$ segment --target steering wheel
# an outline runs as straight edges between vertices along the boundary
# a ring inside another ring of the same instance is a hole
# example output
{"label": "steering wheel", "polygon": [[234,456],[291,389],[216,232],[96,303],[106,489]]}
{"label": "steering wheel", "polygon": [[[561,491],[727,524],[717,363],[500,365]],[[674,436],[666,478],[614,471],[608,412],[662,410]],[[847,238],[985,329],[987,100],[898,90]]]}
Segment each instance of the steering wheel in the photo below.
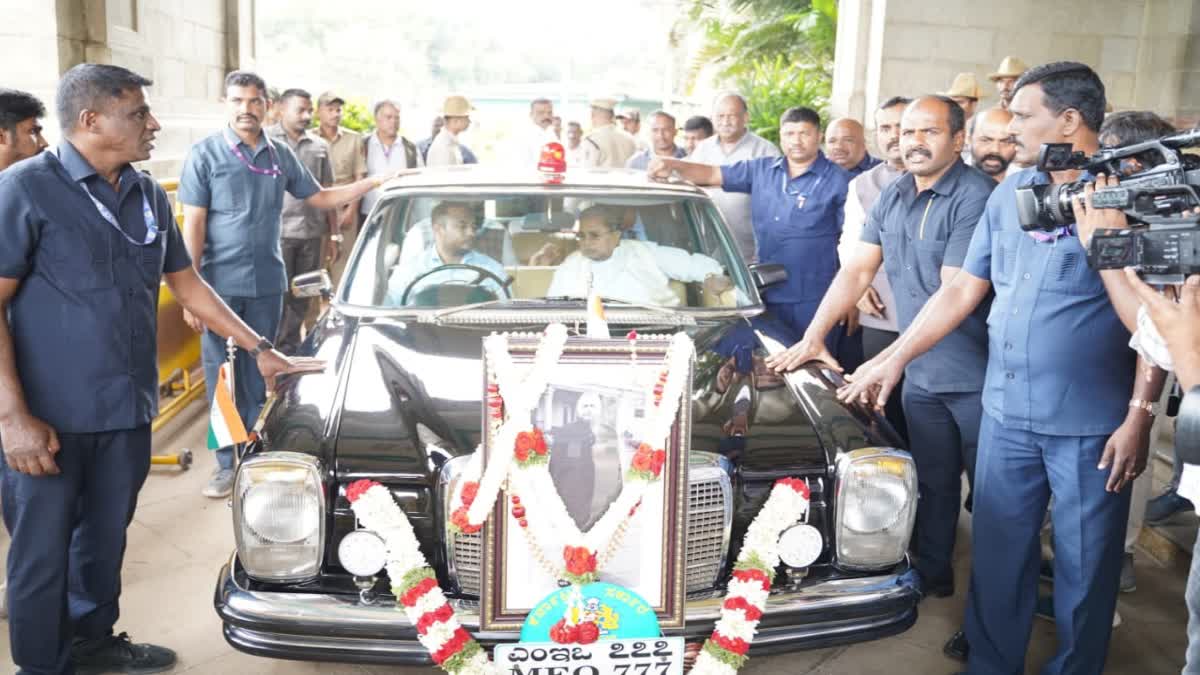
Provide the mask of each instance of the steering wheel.
{"label": "steering wheel", "polygon": [[511,299],[512,295],[509,287],[513,280],[504,281],[494,273],[482,267],[461,263],[450,263],[441,265],[418,275],[406,287],[401,295],[400,306],[407,306],[410,293],[418,283],[427,277],[448,270],[463,269],[475,272],[476,276],[472,279],[464,281],[460,280],[453,280],[438,284],[438,286],[475,286],[495,297],[490,291],[481,287],[482,282],[491,279],[501,289],[507,299]]}

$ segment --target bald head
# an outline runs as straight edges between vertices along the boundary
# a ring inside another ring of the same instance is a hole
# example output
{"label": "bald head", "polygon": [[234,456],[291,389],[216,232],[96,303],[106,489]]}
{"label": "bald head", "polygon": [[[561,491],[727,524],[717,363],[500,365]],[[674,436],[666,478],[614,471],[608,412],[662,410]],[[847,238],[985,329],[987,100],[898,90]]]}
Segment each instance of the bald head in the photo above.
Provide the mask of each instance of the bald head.
{"label": "bald head", "polygon": [[1016,146],[1007,129],[1013,115],[1006,109],[996,107],[979,112],[974,119],[971,137],[971,152],[975,166],[998,181],[1002,180],[1015,154]]}
{"label": "bald head", "polygon": [[826,151],[828,158],[843,169],[850,170],[857,166],[863,159],[866,153],[864,130],[862,124],[856,120],[849,118],[838,118],[831,122],[826,129],[825,137]]}

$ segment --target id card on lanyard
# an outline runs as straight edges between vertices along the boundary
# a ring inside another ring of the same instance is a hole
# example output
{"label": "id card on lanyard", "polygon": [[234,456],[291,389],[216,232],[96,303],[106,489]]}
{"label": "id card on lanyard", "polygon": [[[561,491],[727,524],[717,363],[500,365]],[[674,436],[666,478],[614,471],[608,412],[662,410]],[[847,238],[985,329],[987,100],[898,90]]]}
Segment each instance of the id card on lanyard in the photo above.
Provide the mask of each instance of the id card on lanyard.
{"label": "id card on lanyard", "polygon": [[789,188],[790,179],[785,169],[782,182],[782,191],[786,196],[795,196],[796,208],[801,211],[805,205],[810,194],[815,194],[822,182],[824,177],[823,175],[818,176],[811,189],[806,192],[794,191]]}
{"label": "id card on lanyard", "polygon": [[[144,240],[140,241],[130,236],[120,225],[116,217],[91,191],[83,179],[76,182],[92,202],[102,219],[115,229],[129,242],[138,246],[148,246],[154,243],[163,232],[158,228],[157,222],[145,191],[139,185],[142,201],[142,211],[146,232]],[[53,155],[61,162],[61,157],[57,148]]]}

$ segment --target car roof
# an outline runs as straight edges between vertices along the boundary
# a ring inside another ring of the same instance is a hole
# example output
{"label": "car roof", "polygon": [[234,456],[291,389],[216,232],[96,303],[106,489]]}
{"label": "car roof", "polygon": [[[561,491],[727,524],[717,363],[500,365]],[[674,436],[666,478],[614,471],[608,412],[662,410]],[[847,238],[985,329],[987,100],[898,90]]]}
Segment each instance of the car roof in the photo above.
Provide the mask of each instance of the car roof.
{"label": "car roof", "polygon": [[553,190],[589,189],[609,189],[665,193],[683,196],[706,196],[705,192],[694,184],[677,180],[665,181],[652,181],[644,170],[624,169],[585,168],[567,169],[561,182],[549,183],[546,175],[534,169],[524,170],[510,166],[473,164],[426,169],[394,179],[384,185],[385,192],[404,191],[415,189],[460,188],[476,187],[493,189],[507,187],[520,188],[543,187]]}

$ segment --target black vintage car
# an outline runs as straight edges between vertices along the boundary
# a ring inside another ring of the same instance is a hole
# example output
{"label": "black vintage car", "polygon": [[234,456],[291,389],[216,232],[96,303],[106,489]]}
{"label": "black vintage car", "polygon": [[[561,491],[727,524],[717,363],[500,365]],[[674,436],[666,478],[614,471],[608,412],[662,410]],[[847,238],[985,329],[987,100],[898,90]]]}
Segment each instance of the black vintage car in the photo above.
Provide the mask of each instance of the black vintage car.
{"label": "black vintage car", "polygon": [[[349,572],[339,558],[339,543],[357,527],[344,490],[353,480],[372,479],[387,485],[409,518],[461,621],[486,646],[517,639],[515,633],[477,632],[483,555],[479,534],[452,536],[447,508],[453,488],[482,435],[482,338],[496,331],[536,331],[555,321],[580,331],[586,320],[584,295],[563,277],[572,252],[589,245],[576,219],[581,211],[599,205],[612,216],[620,245],[652,252],[669,278],[669,294],[642,292],[637,280],[595,274],[595,290],[606,297],[607,319],[614,335],[689,333],[696,347],[691,424],[686,530],[686,624],[669,632],[699,643],[711,632],[741,539],[776,479],[791,476],[807,479],[813,492],[808,523],[818,529],[824,544],[818,559],[803,568],[779,567],[751,656],[868,640],[901,632],[915,622],[919,593],[906,555],[917,499],[912,461],[881,417],[835,400],[838,376],[812,364],[784,377],[765,369],[762,358],[797,339],[765,312],[758,290],[786,273],[779,266],[745,266],[720,215],[705,192],[685,183],[656,183],[633,171],[570,170],[564,178],[471,166],[413,175],[393,182],[370,215],[331,307],[306,340],[302,352],[328,361],[326,372],[286,378],[264,410],[239,468],[232,504],[237,550],[216,581],[215,605],[230,645],[247,652],[278,658],[412,664],[432,663],[404,614],[396,610],[384,570]],[[443,201],[469,205],[477,229],[461,264],[441,265],[447,229],[431,227],[430,213]],[[332,293],[317,272],[293,282],[293,293]]]}

